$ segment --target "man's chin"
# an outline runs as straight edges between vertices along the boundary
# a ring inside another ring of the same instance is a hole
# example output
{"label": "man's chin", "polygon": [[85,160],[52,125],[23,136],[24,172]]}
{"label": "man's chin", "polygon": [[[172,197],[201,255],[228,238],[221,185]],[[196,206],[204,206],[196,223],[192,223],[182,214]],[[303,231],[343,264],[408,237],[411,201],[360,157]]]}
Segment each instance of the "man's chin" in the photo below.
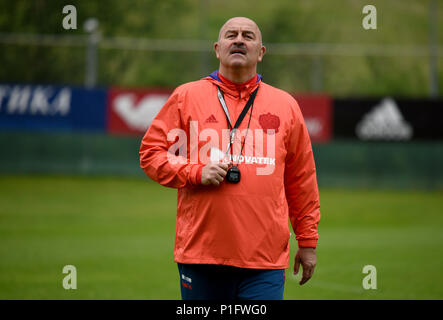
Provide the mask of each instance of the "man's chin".
{"label": "man's chin", "polygon": [[232,67],[239,68],[248,66],[247,65],[247,64],[245,60],[236,59],[231,61],[230,61],[229,65]]}

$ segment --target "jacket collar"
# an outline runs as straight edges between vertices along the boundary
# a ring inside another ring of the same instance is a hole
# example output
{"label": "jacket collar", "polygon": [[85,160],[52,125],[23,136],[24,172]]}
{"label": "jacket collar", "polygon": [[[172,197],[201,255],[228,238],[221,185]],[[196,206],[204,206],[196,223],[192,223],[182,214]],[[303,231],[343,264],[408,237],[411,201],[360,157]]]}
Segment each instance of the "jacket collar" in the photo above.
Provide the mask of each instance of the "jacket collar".
{"label": "jacket collar", "polygon": [[226,94],[230,95],[236,98],[244,98],[249,96],[260,84],[262,77],[260,74],[256,74],[253,78],[241,84],[236,84],[225,78],[217,70],[213,72],[208,76],[203,79],[207,80],[219,86],[225,95]]}

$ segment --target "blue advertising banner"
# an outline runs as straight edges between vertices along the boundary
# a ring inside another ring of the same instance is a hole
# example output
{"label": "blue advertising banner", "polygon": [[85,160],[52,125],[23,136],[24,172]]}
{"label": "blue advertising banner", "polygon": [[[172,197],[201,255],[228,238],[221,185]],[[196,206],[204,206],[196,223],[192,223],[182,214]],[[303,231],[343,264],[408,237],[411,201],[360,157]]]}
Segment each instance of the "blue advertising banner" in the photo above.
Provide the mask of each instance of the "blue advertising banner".
{"label": "blue advertising banner", "polygon": [[16,129],[21,130],[42,130],[46,131],[57,130],[61,130],[72,131],[76,130],[97,131],[104,131],[106,118],[106,89],[91,89],[77,88],[68,86],[34,85],[0,84],[0,130]]}

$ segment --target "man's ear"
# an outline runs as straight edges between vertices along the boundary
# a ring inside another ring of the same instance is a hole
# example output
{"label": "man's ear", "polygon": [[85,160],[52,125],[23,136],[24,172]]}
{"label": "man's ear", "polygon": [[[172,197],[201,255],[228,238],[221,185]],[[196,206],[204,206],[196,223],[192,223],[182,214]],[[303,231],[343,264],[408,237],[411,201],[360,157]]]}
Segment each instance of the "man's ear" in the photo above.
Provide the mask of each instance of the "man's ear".
{"label": "man's ear", "polygon": [[266,51],[266,47],[262,45],[260,49],[259,58],[258,56],[258,61],[261,62],[264,56]]}
{"label": "man's ear", "polygon": [[216,55],[216,56],[218,60],[220,56],[219,53],[218,48],[219,50],[219,46],[218,42],[215,42],[214,44],[214,48]]}

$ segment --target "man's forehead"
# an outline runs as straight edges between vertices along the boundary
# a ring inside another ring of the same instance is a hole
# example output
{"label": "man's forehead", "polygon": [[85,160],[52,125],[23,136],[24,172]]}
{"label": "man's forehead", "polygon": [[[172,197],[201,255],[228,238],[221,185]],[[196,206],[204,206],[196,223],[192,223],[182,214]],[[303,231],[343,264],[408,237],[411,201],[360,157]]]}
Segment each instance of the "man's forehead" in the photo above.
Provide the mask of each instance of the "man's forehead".
{"label": "man's forehead", "polygon": [[223,29],[226,30],[235,30],[240,29],[245,30],[256,31],[258,28],[255,23],[248,21],[233,21],[225,24]]}
{"label": "man's forehead", "polygon": [[249,31],[253,32],[256,34],[260,33],[259,29],[256,23],[250,19],[241,17],[236,17],[238,18],[232,18],[230,19],[224,24],[220,30],[220,35],[228,31],[238,31],[236,30]]}

